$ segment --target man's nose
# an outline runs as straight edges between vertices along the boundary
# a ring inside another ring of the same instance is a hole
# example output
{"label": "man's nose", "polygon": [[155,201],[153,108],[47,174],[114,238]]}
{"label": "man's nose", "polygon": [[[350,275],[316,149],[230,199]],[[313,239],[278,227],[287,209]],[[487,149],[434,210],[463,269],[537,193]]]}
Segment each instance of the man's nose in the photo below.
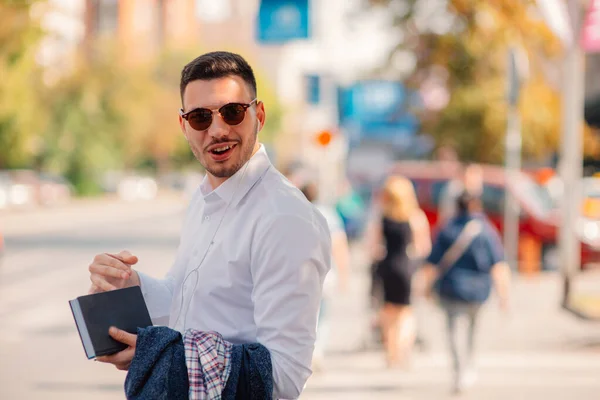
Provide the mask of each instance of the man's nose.
{"label": "man's nose", "polygon": [[209,128],[208,131],[209,136],[214,137],[219,137],[226,136],[229,130],[229,125],[226,124],[221,116],[217,111],[213,115],[213,119],[212,123]]}

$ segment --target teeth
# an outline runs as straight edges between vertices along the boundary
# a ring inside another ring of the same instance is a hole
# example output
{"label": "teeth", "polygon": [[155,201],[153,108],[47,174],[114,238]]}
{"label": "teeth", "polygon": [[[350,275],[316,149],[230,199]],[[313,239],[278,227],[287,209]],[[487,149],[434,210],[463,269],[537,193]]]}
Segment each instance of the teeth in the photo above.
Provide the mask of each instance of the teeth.
{"label": "teeth", "polygon": [[223,146],[225,147],[217,148],[213,149],[213,151],[215,151],[222,152],[227,150],[230,149],[230,146]]}

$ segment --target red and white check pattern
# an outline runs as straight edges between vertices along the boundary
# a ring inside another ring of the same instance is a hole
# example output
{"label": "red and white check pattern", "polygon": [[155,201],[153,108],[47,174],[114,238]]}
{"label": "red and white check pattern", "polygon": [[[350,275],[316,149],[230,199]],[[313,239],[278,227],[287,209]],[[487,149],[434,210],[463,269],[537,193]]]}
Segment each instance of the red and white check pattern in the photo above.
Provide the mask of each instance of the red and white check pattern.
{"label": "red and white check pattern", "polygon": [[208,400],[221,399],[221,395],[225,386],[231,370],[230,360],[233,345],[229,342],[225,341],[219,333],[188,330],[184,336],[185,355],[189,381],[189,400]]}

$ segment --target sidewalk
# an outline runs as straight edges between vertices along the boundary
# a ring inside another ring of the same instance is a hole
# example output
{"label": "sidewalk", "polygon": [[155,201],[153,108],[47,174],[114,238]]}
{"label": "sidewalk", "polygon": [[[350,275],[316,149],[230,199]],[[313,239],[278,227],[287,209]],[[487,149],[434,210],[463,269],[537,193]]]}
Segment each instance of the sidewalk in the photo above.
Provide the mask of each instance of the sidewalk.
{"label": "sidewalk", "polygon": [[[501,314],[493,299],[483,312],[479,329],[477,362],[480,375],[478,385],[459,398],[488,400],[499,399],[555,400],[569,398],[581,400],[600,399],[600,324],[581,321],[560,308],[562,284],[559,275],[543,275],[529,278],[514,277],[512,309],[509,315]],[[389,370],[385,366],[382,352],[364,347],[368,329],[367,293],[369,281],[365,263],[360,250],[354,249],[353,259],[355,263],[350,290],[336,299],[333,309],[332,333],[330,347],[323,372],[315,374],[311,379],[302,398],[311,400],[330,399],[393,399],[400,400],[415,399],[436,400],[450,397],[450,368],[446,345],[444,317],[434,305],[422,302],[415,305],[420,328],[427,343],[427,352],[415,353],[410,368]]]}
{"label": "sidewalk", "polygon": [[[156,210],[160,210],[161,215],[183,211],[187,205],[183,195],[172,192],[161,192],[155,199],[146,201],[142,200],[129,202],[112,195],[88,198],[76,198],[68,204],[55,207],[39,207],[25,210],[4,210],[0,212],[0,229],[4,235],[14,237],[33,234],[40,234],[57,231],[56,227],[60,225],[60,230],[71,229],[86,224],[109,223],[116,220],[141,218],[150,215],[157,216]],[[102,208],[103,213],[94,213],[89,211]]]}

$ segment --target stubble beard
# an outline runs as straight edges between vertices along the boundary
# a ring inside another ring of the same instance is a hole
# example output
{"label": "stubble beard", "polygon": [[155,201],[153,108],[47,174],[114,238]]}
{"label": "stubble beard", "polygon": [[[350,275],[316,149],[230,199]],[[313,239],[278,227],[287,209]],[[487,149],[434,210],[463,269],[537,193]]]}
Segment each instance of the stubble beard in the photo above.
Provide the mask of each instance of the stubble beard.
{"label": "stubble beard", "polygon": [[[192,150],[196,158],[203,166],[208,173],[217,178],[228,178],[232,176],[241,169],[244,164],[251,158],[257,139],[257,134],[254,135],[254,140],[242,142],[235,147],[240,146],[241,155],[233,165],[226,167],[222,164],[216,163],[217,168],[213,168],[208,162],[203,162],[198,150]],[[229,163],[230,159],[226,162]]]}

